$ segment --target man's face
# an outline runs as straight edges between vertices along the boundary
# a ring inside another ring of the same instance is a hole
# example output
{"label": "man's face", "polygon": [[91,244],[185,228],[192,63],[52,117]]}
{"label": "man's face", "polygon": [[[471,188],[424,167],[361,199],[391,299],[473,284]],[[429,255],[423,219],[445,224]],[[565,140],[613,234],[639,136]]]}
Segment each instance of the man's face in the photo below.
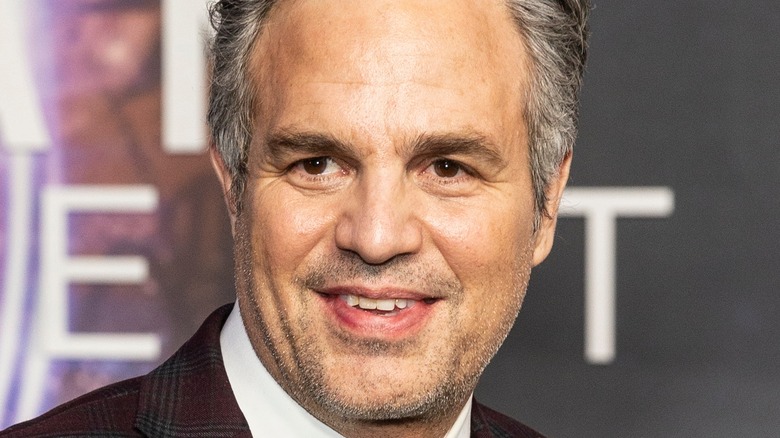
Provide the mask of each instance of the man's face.
{"label": "man's face", "polygon": [[242,212],[234,217],[239,301],[247,330],[260,359],[285,390],[310,412],[327,422],[333,418],[361,420],[455,415],[472,391],[481,372],[508,333],[523,300],[531,266],[541,261],[549,250],[554,221],[548,220],[536,234],[532,228],[534,213],[527,138],[522,109],[528,86],[527,57],[519,35],[502,1],[445,0],[425,1],[283,1],[274,8],[253,52],[251,76],[258,91],[255,137],[248,159],[249,174]]}

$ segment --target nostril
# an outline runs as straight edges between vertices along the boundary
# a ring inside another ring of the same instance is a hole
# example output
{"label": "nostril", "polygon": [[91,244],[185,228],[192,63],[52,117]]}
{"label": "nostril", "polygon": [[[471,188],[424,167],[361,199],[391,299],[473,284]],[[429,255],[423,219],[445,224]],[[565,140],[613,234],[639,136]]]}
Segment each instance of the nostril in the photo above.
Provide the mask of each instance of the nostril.
{"label": "nostril", "polygon": [[382,265],[401,254],[411,254],[419,251],[422,240],[420,225],[411,211],[408,198],[394,195],[399,189],[396,184],[379,188],[372,184],[374,189],[368,194],[352,198],[338,219],[335,232],[336,245],[339,249],[351,251],[359,255],[364,262],[371,265]]}

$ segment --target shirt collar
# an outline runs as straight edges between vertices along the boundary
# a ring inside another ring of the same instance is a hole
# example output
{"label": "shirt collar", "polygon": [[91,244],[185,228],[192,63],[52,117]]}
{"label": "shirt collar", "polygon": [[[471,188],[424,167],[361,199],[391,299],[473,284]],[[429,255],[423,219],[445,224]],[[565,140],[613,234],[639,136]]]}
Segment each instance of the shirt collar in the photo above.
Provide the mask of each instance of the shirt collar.
{"label": "shirt collar", "polygon": [[[230,385],[240,409],[246,419],[253,436],[303,436],[315,438],[332,438],[342,436],[310,414],[284,391],[265,368],[257,357],[246,333],[237,301],[221,331],[220,342],[224,365]],[[472,402],[471,396],[452,426],[444,438],[468,438],[470,434],[470,422]]]}

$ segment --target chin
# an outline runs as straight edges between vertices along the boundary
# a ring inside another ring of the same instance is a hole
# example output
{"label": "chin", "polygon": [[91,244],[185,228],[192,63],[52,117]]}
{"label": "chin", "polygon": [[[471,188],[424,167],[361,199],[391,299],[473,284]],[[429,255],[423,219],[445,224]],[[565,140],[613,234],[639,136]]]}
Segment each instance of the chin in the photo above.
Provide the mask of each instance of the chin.
{"label": "chin", "polygon": [[[317,386],[315,393],[310,395],[320,409],[334,416],[355,421],[386,421],[433,418],[451,414],[458,411],[472,393],[477,382],[481,369],[475,370],[467,376],[456,377],[455,373],[449,372],[443,375],[437,373],[441,368],[440,364],[432,367],[418,366],[413,368],[401,367],[391,367],[387,370],[368,369],[337,372],[332,379],[323,379],[327,382]],[[412,369],[411,373],[403,369]],[[312,383],[313,379],[308,381],[307,385]]]}

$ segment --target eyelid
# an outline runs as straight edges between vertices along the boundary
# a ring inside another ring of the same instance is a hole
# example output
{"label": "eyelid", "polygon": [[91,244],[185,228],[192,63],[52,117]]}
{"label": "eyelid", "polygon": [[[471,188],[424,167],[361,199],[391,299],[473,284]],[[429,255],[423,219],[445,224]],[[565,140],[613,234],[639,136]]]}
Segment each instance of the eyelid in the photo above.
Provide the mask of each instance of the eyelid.
{"label": "eyelid", "polygon": [[[458,198],[473,195],[479,187],[481,177],[469,166],[458,160],[444,157],[436,157],[434,158],[425,160],[422,165],[418,168],[418,182],[421,188],[432,195],[442,198]],[[437,175],[434,166],[437,162],[444,160],[449,161],[458,166],[458,173],[452,177],[444,177]]]}
{"label": "eyelid", "polygon": [[318,173],[314,175],[327,175],[339,172],[343,174],[343,167],[333,159],[329,157],[319,157],[312,159],[308,160],[304,160],[304,168],[306,165],[307,161],[315,161],[313,160],[324,161],[325,167],[322,173]]}
{"label": "eyelid", "polygon": [[[344,182],[351,172],[351,168],[342,161],[329,156],[316,155],[304,157],[294,161],[286,168],[286,174],[289,183],[301,189],[307,190],[311,190],[315,192],[328,191],[340,186]],[[303,168],[305,161],[314,159],[324,159],[329,161],[326,167],[335,166],[336,168],[325,173],[319,174],[310,174]]]}
{"label": "eyelid", "polygon": [[[423,169],[426,170],[430,168],[438,162],[443,161],[448,161],[458,166],[460,171],[461,171],[470,177],[482,179],[482,174],[473,167],[456,158],[440,156],[436,156],[425,161],[426,165]],[[459,178],[455,177],[446,178],[437,176],[437,178],[440,178],[452,180]]]}

